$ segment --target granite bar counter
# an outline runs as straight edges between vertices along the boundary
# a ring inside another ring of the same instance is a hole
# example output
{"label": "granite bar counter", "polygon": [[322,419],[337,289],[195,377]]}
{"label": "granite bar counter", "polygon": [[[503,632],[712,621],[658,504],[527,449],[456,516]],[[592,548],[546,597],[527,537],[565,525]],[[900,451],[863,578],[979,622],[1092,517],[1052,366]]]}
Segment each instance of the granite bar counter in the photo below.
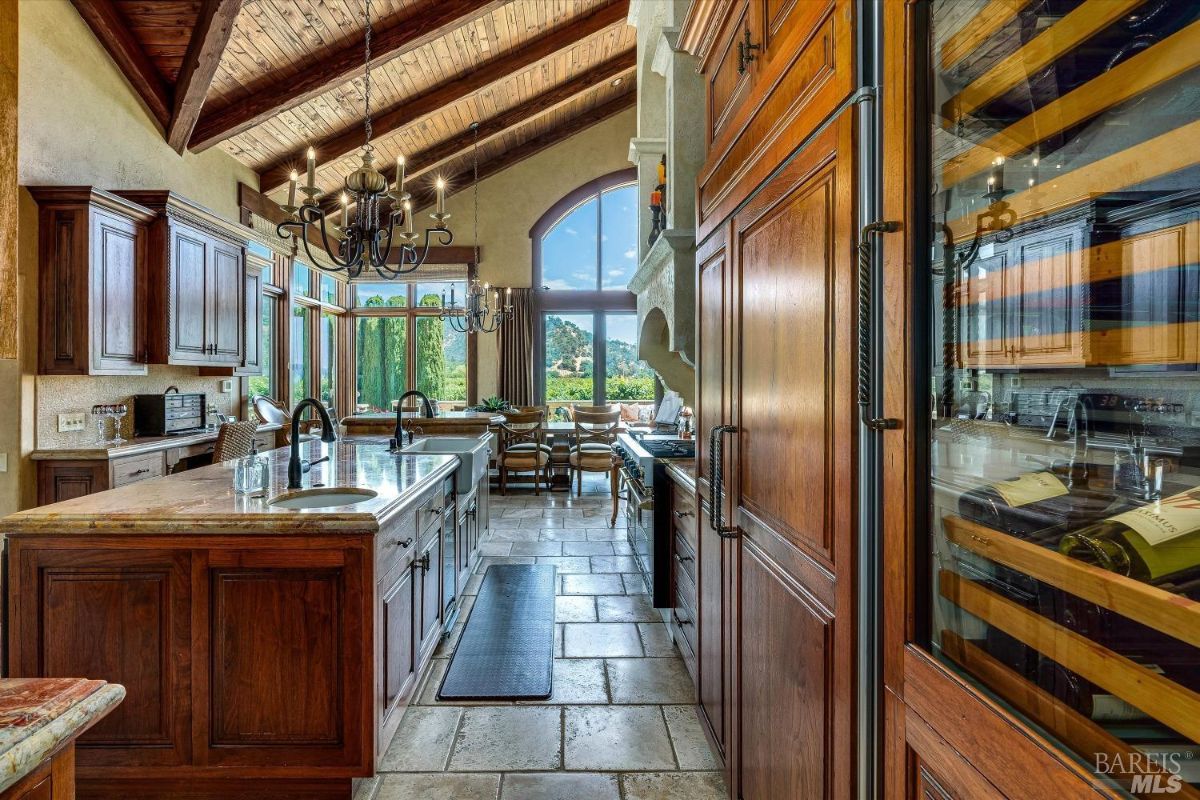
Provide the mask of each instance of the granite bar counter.
{"label": "granite bar counter", "polygon": [[353,441],[328,444],[315,440],[300,444],[301,457],[312,462],[326,455],[330,461],[314,465],[304,479],[304,485],[328,488],[368,488],[378,493],[378,497],[350,506],[294,511],[270,505],[270,500],[286,492],[289,448],[281,448],[261,454],[268,461],[272,488],[263,496],[237,495],[233,489],[234,462],[224,462],[23,511],[0,519],[0,531],[8,535],[26,533],[135,533],[158,532],[278,534],[358,531],[373,532],[386,523],[414,497],[450,474],[458,463],[454,455],[394,455],[387,450],[387,439],[356,437]]}
{"label": "granite bar counter", "polygon": [[257,497],[234,494],[232,462],[206,466],[21,512],[0,520],[7,549],[7,626],[9,670],[14,677],[42,678],[84,675],[124,685],[129,694],[104,723],[83,735],[76,757],[81,798],[222,800],[237,797],[351,800],[353,779],[371,777],[434,653],[459,592],[459,569],[477,558],[455,533],[457,455],[391,453],[385,440],[356,437],[353,441],[302,443],[299,454],[308,461],[330,456],[304,476],[304,487],[370,489],[378,495],[355,505],[289,510],[269,503],[286,495],[289,448],[267,452],[271,489]]}
{"label": "granite bar counter", "polygon": [[[74,739],[98,722],[122,701],[125,695],[124,687],[103,681],[72,678],[26,679],[0,679],[0,794],[19,785],[18,792],[36,786],[39,791],[45,789],[43,781],[57,782],[65,774],[73,778],[73,770],[53,769],[55,759],[73,760]],[[73,796],[73,787],[51,786],[54,796]]]}

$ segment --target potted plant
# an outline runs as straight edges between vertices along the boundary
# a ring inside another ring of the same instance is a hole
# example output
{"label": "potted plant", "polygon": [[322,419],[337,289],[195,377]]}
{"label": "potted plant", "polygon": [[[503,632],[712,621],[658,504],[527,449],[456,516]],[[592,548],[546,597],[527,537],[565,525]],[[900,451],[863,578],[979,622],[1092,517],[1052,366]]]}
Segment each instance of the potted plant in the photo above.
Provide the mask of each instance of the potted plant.
{"label": "potted plant", "polygon": [[471,407],[472,411],[499,413],[511,410],[513,407],[507,400],[499,396],[490,396],[482,400],[478,405]]}

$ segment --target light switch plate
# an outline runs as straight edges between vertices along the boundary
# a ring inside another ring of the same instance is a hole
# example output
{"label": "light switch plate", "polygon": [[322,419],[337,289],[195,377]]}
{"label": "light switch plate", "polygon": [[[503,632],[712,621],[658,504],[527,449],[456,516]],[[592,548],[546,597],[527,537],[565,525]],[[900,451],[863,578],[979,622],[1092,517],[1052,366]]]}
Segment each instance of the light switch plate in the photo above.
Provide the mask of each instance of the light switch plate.
{"label": "light switch plate", "polygon": [[231,379],[225,379],[220,382],[220,391],[224,393],[228,393],[232,392],[232,383],[233,383]]}
{"label": "light switch plate", "polygon": [[84,430],[86,423],[86,415],[81,412],[77,413],[67,413],[58,415],[58,431],[63,432],[80,431]]}
{"label": "light switch plate", "polygon": [[4,473],[8,471],[8,456],[7,452],[0,452],[0,473]]}

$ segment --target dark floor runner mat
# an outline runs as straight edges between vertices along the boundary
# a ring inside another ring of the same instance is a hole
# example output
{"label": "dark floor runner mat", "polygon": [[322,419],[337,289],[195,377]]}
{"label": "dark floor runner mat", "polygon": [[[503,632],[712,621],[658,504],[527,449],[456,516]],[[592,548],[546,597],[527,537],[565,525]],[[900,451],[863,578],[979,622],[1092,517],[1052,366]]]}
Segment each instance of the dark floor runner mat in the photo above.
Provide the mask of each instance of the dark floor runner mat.
{"label": "dark floor runner mat", "polygon": [[553,565],[502,565],[491,565],[486,572],[438,694],[441,700],[523,699],[545,699],[551,696],[555,626],[555,591],[556,569]]}

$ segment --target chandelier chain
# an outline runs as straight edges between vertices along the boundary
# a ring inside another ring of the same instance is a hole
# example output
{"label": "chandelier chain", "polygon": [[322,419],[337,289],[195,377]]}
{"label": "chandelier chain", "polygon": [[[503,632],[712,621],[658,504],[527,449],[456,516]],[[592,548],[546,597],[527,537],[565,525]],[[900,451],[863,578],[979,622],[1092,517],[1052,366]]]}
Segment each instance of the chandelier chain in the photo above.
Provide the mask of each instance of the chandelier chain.
{"label": "chandelier chain", "polygon": [[473,232],[472,237],[474,248],[474,259],[477,270],[479,259],[478,220],[479,198],[478,153],[478,122],[472,122],[473,138]]}
{"label": "chandelier chain", "polygon": [[366,143],[363,150],[370,153],[374,149],[371,142],[373,135],[373,127],[371,115],[371,76],[370,72],[372,33],[372,18],[371,14],[372,4],[371,0],[365,0],[365,49],[364,72],[364,103],[365,119],[364,123]]}

